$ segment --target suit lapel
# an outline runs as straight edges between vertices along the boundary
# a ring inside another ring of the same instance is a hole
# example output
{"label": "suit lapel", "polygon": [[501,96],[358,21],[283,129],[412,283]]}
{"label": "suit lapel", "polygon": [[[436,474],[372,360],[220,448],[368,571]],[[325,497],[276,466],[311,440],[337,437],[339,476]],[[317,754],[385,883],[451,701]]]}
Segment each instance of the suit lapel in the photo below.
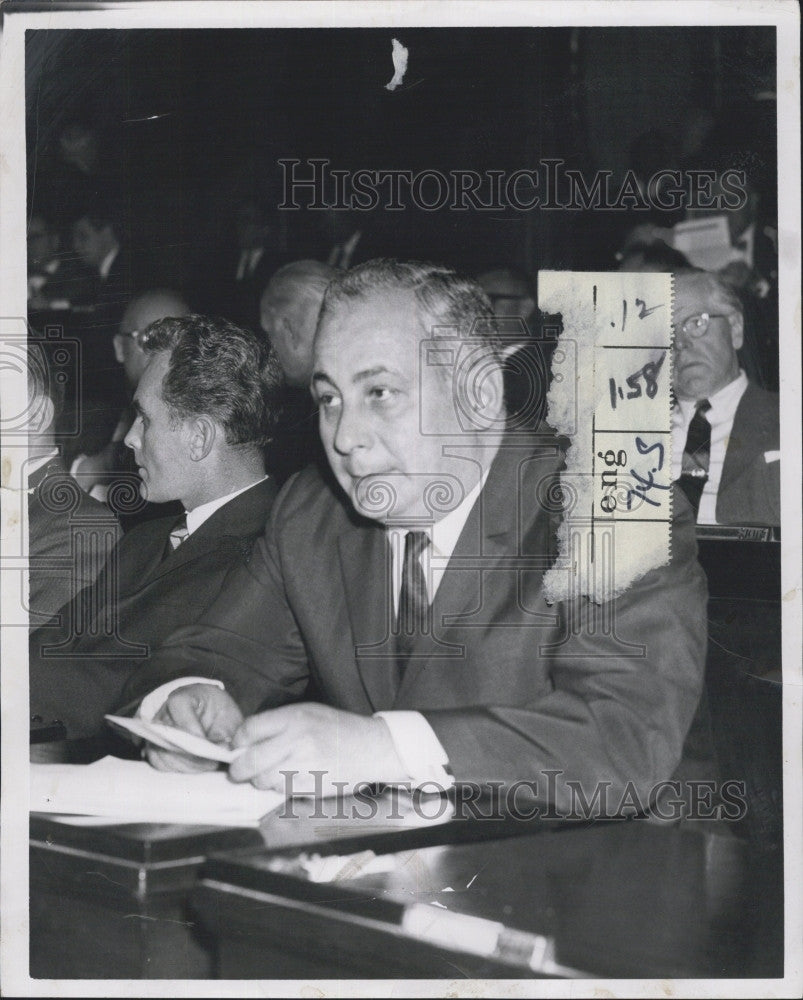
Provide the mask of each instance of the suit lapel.
{"label": "suit lapel", "polygon": [[368,699],[375,710],[391,707],[396,687],[395,647],[391,631],[392,595],[390,580],[390,553],[384,529],[379,526],[367,526],[356,532],[346,532],[338,538],[338,553],[346,603],[351,629],[355,662]]}
{"label": "suit lapel", "polygon": [[140,569],[141,579],[152,582],[198,558],[226,545],[236,544],[243,536],[258,533],[267,519],[270,503],[276,491],[272,481],[268,479],[257,484],[227,503],[217,510],[175,550],[164,558],[164,553],[169,543],[170,532],[178,519],[163,519],[158,522],[161,546],[155,542],[153,546],[148,546]]}
{"label": "suit lapel", "polygon": [[484,487],[470,512],[433,601],[433,622],[434,642],[418,644],[419,655],[411,657],[398,693],[400,697],[411,688],[432,658],[461,655],[462,647],[451,630],[456,627],[486,624],[493,600],[494,579],[505,574],[489,572],[503,567],[506,561],[530,549],[541,554],[548,550],[551,527],[549,516],[537,501],[535,489],[527,489],[522,483],[539,484],[559,467],[558,450],[553,438],[511,437],[504,440],[493,463]]}
{"label": "suit lapel", "polygon": [[724,460],[718,493],[724,493],[734,481],[738,479],[755,460],[757,454],[763,451],[766,446],[767,433],[760,409],[755,398],[757,394],[753,385],[749,383],[739,402],[734,418]]}

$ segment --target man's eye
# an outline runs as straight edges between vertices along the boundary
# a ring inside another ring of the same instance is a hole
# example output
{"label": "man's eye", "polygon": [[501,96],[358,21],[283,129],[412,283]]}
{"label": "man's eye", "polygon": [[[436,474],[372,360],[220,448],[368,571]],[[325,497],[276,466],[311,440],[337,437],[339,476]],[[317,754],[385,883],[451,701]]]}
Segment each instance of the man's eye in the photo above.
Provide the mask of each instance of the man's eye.
{"label": "man's eye", "polygon": [[334,393],[322,392],[318,394],[318,405],[323,408],[330,408],[335,405],[337,405],[338,400]]}
{"label": "man's eye", "polygon": [[390,400],[396,393],[396,391],[390,388],[382,386],[371,387],[369,391],[369,395],[373,400],[382,401]]}

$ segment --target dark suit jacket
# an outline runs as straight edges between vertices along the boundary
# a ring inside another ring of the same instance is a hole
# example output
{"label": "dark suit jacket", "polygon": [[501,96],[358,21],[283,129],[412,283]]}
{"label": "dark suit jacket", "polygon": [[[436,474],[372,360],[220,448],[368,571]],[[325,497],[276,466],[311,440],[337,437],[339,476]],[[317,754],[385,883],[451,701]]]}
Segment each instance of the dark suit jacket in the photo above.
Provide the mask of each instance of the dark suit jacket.
{"label": "dark suit jacket", "polygon": [[85,493],[70,475],[60,457],[56,456],[29,477],[28,514],[30,571],[29,576],[29,607],[31,626],[36,627],[49,619],[76,594],[95,580],[105,563],[107,555],[120,537],[120,527],[113,513],[102,503]]}
{"label": "dark suit jacket", "polygon": [[93,588],[86,590],[61,611],[61,623],[38,629],[30,638],[31,712],[63,721],[69,737],[88,736],[104,729],[103,715],[115,706],[126,679],[147,664],[151,650],[161,644],[175,629],[196,622],[216,598],[230,569],[248,553],[255,539],[263,533],[276,490],[270,478],[239,495],[219,509],[177,549],[165,557],[175,517],[143,523],[126,534]]}
{"label": "dark suit jacket", "polygon": [[717,522],[723,524],[780,526],[780,461],[766,462],[764,452],[780,450],[779,397],[749,382],[739,404],[734,419],[717,494],[716,513]]}
{"label": "dark suit jacket", "polygon": [[691,508],[677,492],[671,564],[648,573],[605,610],[584,599],[549,607],[542,594],[543,573],[553,559],[555,521],[537,502],[536,485],[552,478],[561,463],[557,447],[547,442],[531,456],[509,440],[499,453],[456,546],[433,603],[434,636],[409,663],[400,687],[396,687],[391,628],[388,544],[382,526],[359,519],[347,503],[322,486],[317,469],[300,472],[280,493],[266,536],[256,545],[250,564],[233,575],[220,599],[196,627],[178,632],[125,691],[132,702],[166,680],[186,674],[222,679],[245,713],[299,698],[311,680],[325,703],[364,715],[387,709],[421,709],[443,745],[458,781],[537,779],[544,789],[543,768],[558,768],[581,783],[588,798],[596,781],[633,782],[642,794],[674,770],[700,694],[706,643],[706,583],[698,563]]}

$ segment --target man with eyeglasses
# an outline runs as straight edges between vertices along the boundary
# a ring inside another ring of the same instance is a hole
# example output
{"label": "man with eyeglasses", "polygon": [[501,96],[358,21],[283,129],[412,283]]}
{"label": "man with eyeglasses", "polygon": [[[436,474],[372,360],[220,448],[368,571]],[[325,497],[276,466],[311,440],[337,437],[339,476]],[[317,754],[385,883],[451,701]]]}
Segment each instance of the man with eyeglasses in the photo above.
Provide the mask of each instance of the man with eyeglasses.
{"label": "man with eyeglasses", "polygon": [[[154,289],[138,295],[131,300],[124,311],[118,331],[113,338],[114,357],[123,368],[127,385],[132,395],[135,391],[148,359],[143,347],[143,337],[150,324],[165,317],[182,317],[190,314],[190,308],[179,294],[167,289]],[[98,499],[105,500],[112,473],[137,474],[131,463],[129,450],[125,448],[123,441],[135,417],[129,402],[121,412],[111,439],[103,449],[93,454],[79,454],[72,462],[70,471],[87,491]]]}
{"label": "man with eyeglasses", "polygon": [[739,364],[738,353],[744,341],[744,320],[742,304],[736,292],[717,275],[699,271],[676,273],[674,289],[674,392],[676,401],[672,415],[673,451],[673,476],[688,497],[700,524],[780,525],[780,441],[778,396],[750,382]]}

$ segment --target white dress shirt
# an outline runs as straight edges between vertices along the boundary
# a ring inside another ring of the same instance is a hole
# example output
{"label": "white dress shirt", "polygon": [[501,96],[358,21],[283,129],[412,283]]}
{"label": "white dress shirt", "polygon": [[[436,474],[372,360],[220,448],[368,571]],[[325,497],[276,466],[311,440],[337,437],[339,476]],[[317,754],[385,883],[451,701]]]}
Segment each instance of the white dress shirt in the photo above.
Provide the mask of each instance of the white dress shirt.
{"label": "white dress shirt", "polygon": [[[387,711],[375,713],[390,729],[397,754],[404,765],[414,786],[432,782],[442,788],[452,787],[453,778],[448,771],[448,755],[424,716],[418,711]],[[430,545],[419,557],[426,580],[429,603],[433,601],[455,547],[469,515],[487,479],[487,469],[478,482],[457,507],[425,530],[430,539]],[[404,546],[407,529],[392,526],[387,531],[391,552],[394,611],[397,615],[401,588]]]}
{"label": "white dress shirt", "polygon": [[[716,524],[716,501],[726,453],[737,408],[748,384],[745,372],[741,370],[736,379],[708,398],[711,406],[705,416],[711,426],[711,439],[708,478],[701,496],[697,520],[698,524]],[[672,478],[677,481],[682,471],[682,459],[689,427],[698,401],[688,400],[678,400],[673,408],[671,417],[672,439]]]}

